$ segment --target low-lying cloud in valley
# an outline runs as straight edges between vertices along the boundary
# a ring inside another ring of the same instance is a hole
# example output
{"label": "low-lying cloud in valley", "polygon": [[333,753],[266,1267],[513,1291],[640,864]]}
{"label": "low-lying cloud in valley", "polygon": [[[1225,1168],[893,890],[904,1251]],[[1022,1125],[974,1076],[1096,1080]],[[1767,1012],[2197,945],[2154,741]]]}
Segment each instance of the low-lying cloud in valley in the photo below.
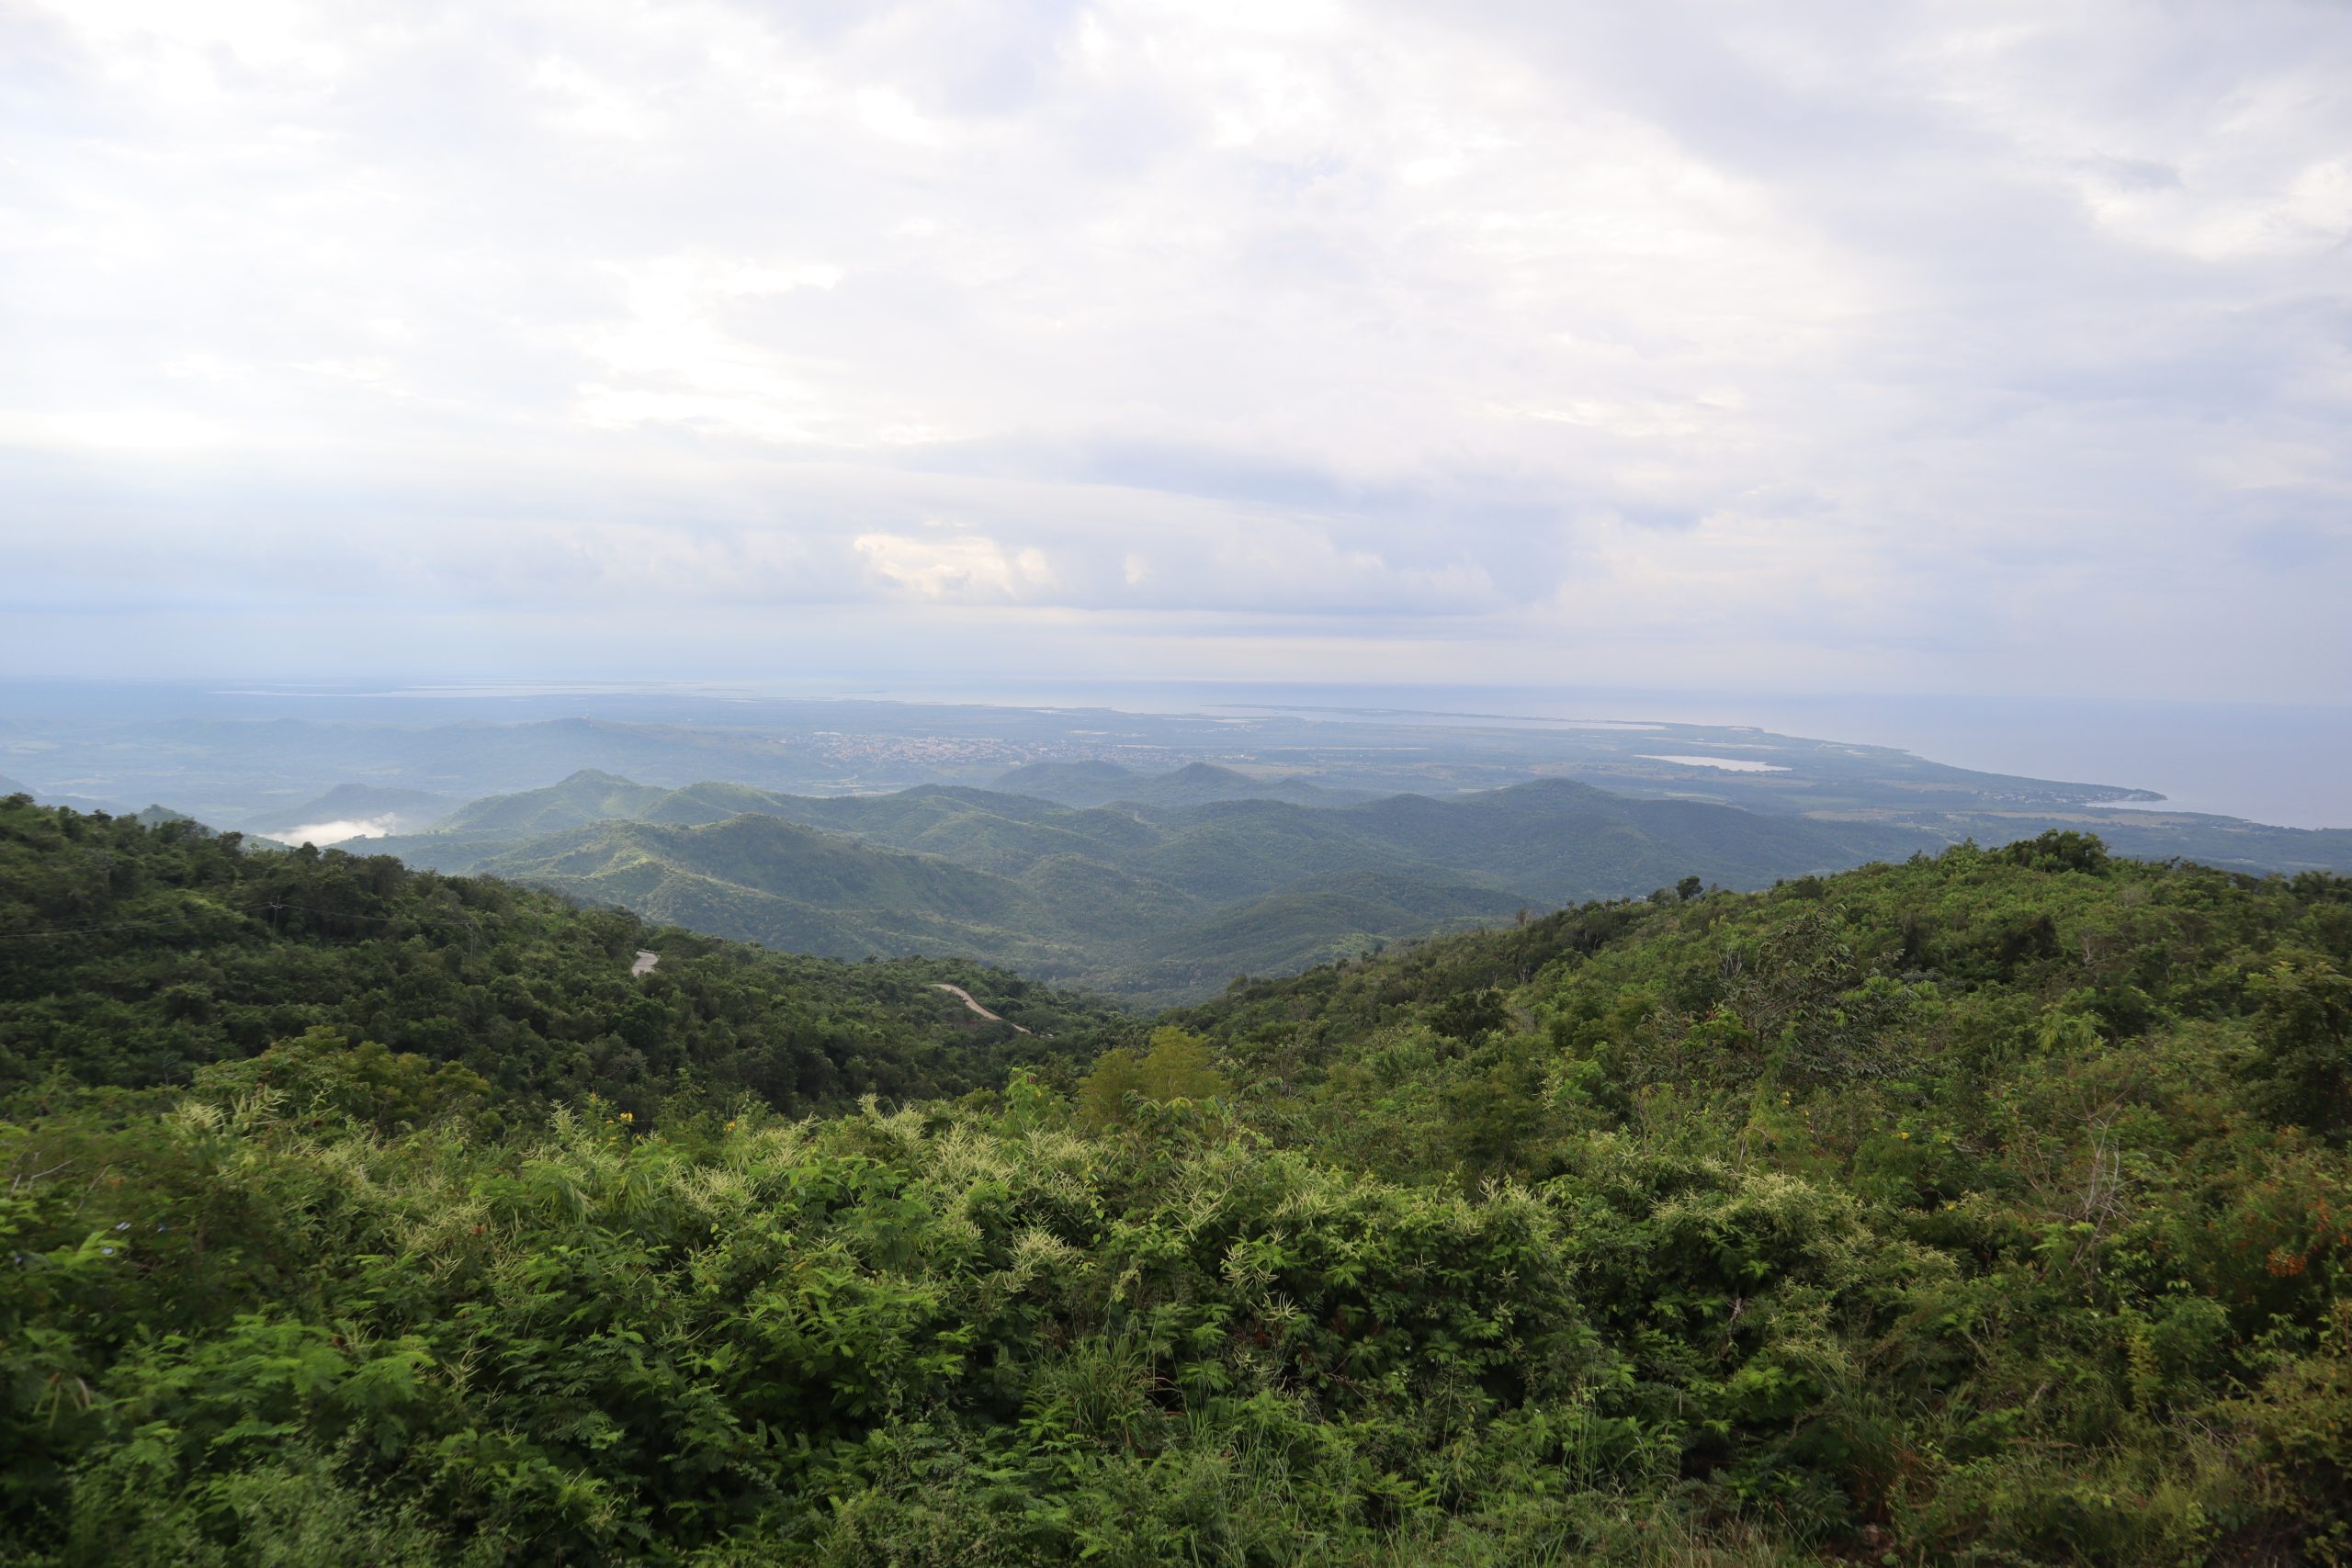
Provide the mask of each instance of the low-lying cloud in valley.
{"label": "low-lying cloud in valley", "polygon": [[398,830],[393,818],[342,819],[299,825],[284,830],[278,837],[289,844],[311,843],[322,847],[361,839],[387,837]]}

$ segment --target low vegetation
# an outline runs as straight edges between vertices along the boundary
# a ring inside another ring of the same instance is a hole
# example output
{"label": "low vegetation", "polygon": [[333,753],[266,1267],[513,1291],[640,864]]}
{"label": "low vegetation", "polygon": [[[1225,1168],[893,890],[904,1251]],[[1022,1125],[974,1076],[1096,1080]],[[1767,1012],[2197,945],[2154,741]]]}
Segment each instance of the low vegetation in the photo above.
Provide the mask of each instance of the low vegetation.
{"label": "low vegetation", "polygon": [[[1063,1010],[1052,1042],[976,1034],[967,1077],[928,1043],[920,976],[713,950],[680,967],[747,977],[734,1050],[800,1016],[853,1017],[914,1086],[820,1115],[691,1055],[692,1031],[621,1099],[594,1069],[507,1068],[467,1014],[432,1035],[398,1006],[313,1016],[316,955],[545,987],[548,1015],[617,1021],[670,976],[611,979],[640,928],[507,889],[7,806],[0,822],[0,939],[38,953],[43,929],[105,926],[104,951],[9,966],[8,1289],[0,1292],[0,1552],[27,1562],[2337,1562],[2352,1556],[2352,883],[2121,861],[2070,833],[1727,895],[1683,886],[1259,982],[1147,1024]],[[237,897],[384,877],[381,936],[273,923]],[[303,998],[283,1027],[229,1032],[277,974]],[[214,964],[213,1024],[164,998]]]}

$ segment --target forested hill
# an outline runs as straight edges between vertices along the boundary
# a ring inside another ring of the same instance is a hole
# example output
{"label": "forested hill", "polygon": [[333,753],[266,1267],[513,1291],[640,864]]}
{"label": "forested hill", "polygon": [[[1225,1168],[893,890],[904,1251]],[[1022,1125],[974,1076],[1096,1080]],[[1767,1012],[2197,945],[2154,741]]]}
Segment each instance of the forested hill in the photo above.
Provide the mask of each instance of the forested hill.
{"label": "forested hill", "polygon": [[[1102,1016],[1065,995],[965,962],[848,964],[763,952],[494,881],[410,872],[390,857],[255,848],[184,821],[143,822],[38,807],[17,795],[0,804],[0,1093],[57,1076],[128,1088],[186,1083],[195,1070],[320,1030],[417,1058],[417,1072],[447,1065],[503,1098],[565,1099],[592,1090],[641,1113],[687,1082],[714,1103],[748,1090],[781,1111],[833,1110],[869,1091],[896,1097],[952,1095],[1001,1076],[1005,1061],[1046,1053],[1045,1037],[1082,1031]],[[936,984],[960,983],[1032,1034],[980,1019]],[[639,949],[659,954],[652,975],[630,974]]]}
{"label": "forested hill", "polygon": [[1238,973],[1286,972],[1402,937],[1510,919],[1520,909],[1649,890],[1689,875],[1745,887],[1938,844],[1921,832],[1757,813],[1716,804],[1625,798],[1561,779],[1444,799],[1409,795],[1336,806],[1218,796],[1223,771],[1201,766],[1167,776],[1161,807],[1071,807],[1030,795],[929,785],[883,795],[797,797],[712,782],[665,791],[586,772],[548,788],[474,802],[433,831],[373,845],[413,864],[485,872],[715,933],[831,955],[961,953],[1148,1007],[1204,998]]}
{"label": "forested hill", "polygon": [[2061,831],[1996,851],[1960,845],[1940,855],[1787,882],[1767,892],[1589,903],[1501,930],[1436,940],[1283,978],[1240,979],[1213,1002],[1162,1016],[1212,1042],[1225,1068],[1253,1086],[1261,1126],[1283,1126],[1324,1157],[1344,1154],[1387,1172],[1469,1179],[1555,1175],[1565,1149],[1596,1128],[1650,1129],[1671,1143],[1757,1152],[1829,1138],[1838,1157],[1804,1168],[1855,1178],[1854,1159],[1883,1165],[1894,1191],[1955,1195],[2015,1175],[2000,1146],[2028,1101],[2077,1103],[2086,1120],[2072,1130],[2050,1128],[2039,1158],[2086,1156],[2121,1126],[2181,1134],[2297,1127],[2318,1147],[2339,1145],[2352,1128],[2352,882],[2323,872],[2261,879],[2204,867],[2110,858],[2098,839]]}
{"label": "forested hill", "polygon": [[[511,964],[539,1008],[584,1018],[625,1016],[640,927],[478,883],[1,807],[8,936],[35,917],[104,941],[28,1002],[15,966],[9,1025],[67,1017],[0,1121],[0,1560],[40,1563],[2336,1563],[2352,1557],[2352,883],[2110,860],[2096,840],[2056,834],[1994,852],[1968,847],[1757,893],[1591,904],[1229,992],[1030,1068],[1001,1055],[969,1065],[1004,1087],[949,1103],[868,1104],[802,1122],[695,1092],[636,1114],[605,1096],[547,1103],[582,1078],[494,1076],[496,1026],[430,981],[431,1007],[454,1026],[407,1063],[348,1041],[374,1001],[388,1027],[413,1027],[399,977]],[[947,1054],[899,1055],[923,996],[889,988],[895,965],[771,969],[741,950],[695,948],[693,1016],[739,1055],[807,1012],[870,1023],[875,1058],[922,1064],[948,1089]],[[74,1075],[126,1076],[95,1043],[178,1024],[307,1032],[252,1059],[199,1067],[185,1093],[76,1088]],[[327,958],[352,958],[353,999],[316,983]]]}
{"label": "forested hill", "polygon": [[1333,789],[1294,778],[1261,778],[1206,762],[1194,762],[1163,773],[1150,773],[1106,762],[1035,762],[1010,770],[992,782],[989,792],[1030,795],[1080,807],[1121,804],[1160,809],[1178,809],[1216,801],[1271,799],[1311,806],[1327,806],[1375,798],[1372,792]]}

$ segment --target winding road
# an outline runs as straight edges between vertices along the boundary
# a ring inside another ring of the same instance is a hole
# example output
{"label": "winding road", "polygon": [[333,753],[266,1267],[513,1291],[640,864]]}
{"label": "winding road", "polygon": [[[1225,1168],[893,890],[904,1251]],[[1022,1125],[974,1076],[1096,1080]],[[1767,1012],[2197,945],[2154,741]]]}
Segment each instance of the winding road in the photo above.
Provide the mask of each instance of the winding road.
{"label": "winding road", "polygon": [[[1031,1034],[1031,1031],[1001,1016],[983,1006],[964,988],[956,985],[944,983],[933,983],[933,988],[948,993],[960,999],[970,1011],[989,1021],[1006,1023],[1021,1033]],[[634,977],[653,972],[659,961],[659,954],[650,950],[638,950],[629,973]]]}
{"label": "winding road", "polygon": [[966,1007],[982,1018],[994,1021],[1004,1022],[1024,1035],[1032,1032],[1023,1026],[1006,1020],[981,1005],[964,988],[956,985],[944,983],[933,983],[933,987],[960,998]]}
{"label": "winding road", "polygon": [[[1002,1018],[981,1004],[961,987],[945,983],[933,983],[933,988],[948,993],[960,999],[970,1011],[989,1021],[1006,1023],[1021,1033],[1029,1034],[1033,1032],[1021,1025]],[[659,954],[650,950],[638,950],[629,972],[633,978],[653,972],[659,961]]]}

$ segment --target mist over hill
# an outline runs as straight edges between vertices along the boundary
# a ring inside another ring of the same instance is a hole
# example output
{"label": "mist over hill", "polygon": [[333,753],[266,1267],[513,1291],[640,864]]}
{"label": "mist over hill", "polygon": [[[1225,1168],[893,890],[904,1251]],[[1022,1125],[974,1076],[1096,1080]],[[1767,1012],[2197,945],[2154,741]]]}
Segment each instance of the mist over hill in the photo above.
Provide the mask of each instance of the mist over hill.
{"label": "mist over hill", "polygon": [[[447,871],[480,866],[785,947],[831,953],[951,952],[1019,964],[1138,1002],[1204,995],[1240,974],[1278,972],[1389,942],[1596,897],[1638,896],[1689,876],[1736,888],[1973,840],[1996,845],[2055,829],[2098,831],[2120,852],[2261,871],[2352,869],[2352,831],[2291,829],[2163,809],[2144,790],[1973,773],[1897,751],[1733,727],[1327,710],[1214,716],[863,702],[710,702],[646,696],[594,712],[493,718],[496,705],[458,704],[458,722],[424,723],[446,705],[394,706],[401,723],[363,722],[352,704],[301,702],[277,720],[208,699],[179,714],[104,705],[0,724],[0,760],[39,765],[41,797],[97,807],[99,789],[140,790],[174,809],[276,839],[364,843]],[[808,881],[817,840],[741,840],[742,864],[717,864],[702,840],[592,833],[598,823],[697,829],[748,813],[851,840],[824,852],[855,873]],[[989,880],[958,887],[848,849],[932,856]]]}
{"label": "mist over hill", "polygon": [[311,800],[258,813],[238,825],[243,829],[283,841],[325,843],[424,829],[438,822],[459,802],[450,795],[347,782]]}
{"label": "mist over hill", "polygon": [[[536,790],[584,771],[666,790],[719,779],[763,793],[818,795],[890,794],[928,784],[1036,795],[1072,806],[1125,803],[1147,809],[1243,798],[1340,806],[1408,793],[1442,798],[1547,778],[1569,779],[1629,797],[1738,806],[1753,813],[1915,831],[1937,841],[2007,842],[2056,828],[2097,831],[2123,852],[2261,871],[2352,867],[2352,833],[2280,828],[2171,807],[2133,780],[2079,783],[1960,768],[1899,749],[1724,724],[1541,716],[1542,711],[1444,712],[1261,701],[1216,713],[730,696],[670,691],[491,694],[215,690],[187,686],[0,687],[0,768],[42,799],[119,811],[156,801],[209,822],[285,836],[302,827],[413,834],[433,810],[416,795],[455,803]],[[414,795],[350,797],[356,815],[334,807],[344,787]]]}
{"label": "mist over hill", "polygon": [[[1709,799],[1770,810],[2076,807],[2158,797],[2130,784],[2066,783],[1968,770],[1896,750],[1733,726],[1259,707],[1220,715],[859,700],[705,699],[684,694],[394,701],[289,694],[225,694],[203,688],[80,687],[68,694],[0,686],[0,769],[41,789],[107,799],[168,799],[200,816],[232,821],[291,807],[346,783],[474,797],[532,789],[586,769],[673,788],[712,778],[801,794],[878,793],[928,783],[991,787],[1010,771],[1046,763],[1045,794],[1064,787],[1100,794],[1185,787],[1221,796],[1308,788],[1369,794],[1452,794],[1551,776],[1571,777],[1620,794]],[[1168,781],[1196,762],[1216,771]]]}

